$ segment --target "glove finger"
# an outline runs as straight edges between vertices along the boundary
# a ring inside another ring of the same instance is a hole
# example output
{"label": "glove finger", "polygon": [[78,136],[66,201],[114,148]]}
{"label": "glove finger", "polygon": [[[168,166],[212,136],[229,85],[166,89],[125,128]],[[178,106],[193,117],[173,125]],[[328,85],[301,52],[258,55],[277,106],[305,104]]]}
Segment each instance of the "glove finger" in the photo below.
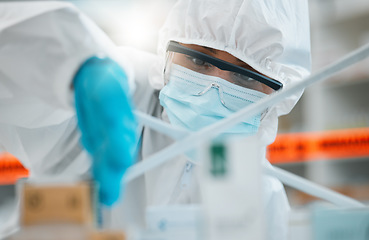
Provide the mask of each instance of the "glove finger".
{"label": "glove finger", "polygon": [[93,170],[95,181],[97,181],[99,186],[99,198],[100,202],[106,205],[110,206],[114,203],[120,199],[121,193],[123,189],[123,185],[121,184],[122,178],[122,173],[117,173],[107,164],[106,158],[103,157],[103,160],[99,162],[101,164],[94,164]]}

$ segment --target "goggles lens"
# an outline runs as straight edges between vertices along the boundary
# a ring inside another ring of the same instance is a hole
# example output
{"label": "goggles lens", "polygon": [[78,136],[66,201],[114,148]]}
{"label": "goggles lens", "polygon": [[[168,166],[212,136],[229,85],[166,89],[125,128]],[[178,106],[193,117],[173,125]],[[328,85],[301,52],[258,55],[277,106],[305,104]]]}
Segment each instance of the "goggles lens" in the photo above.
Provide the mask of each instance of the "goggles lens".
{"label": "goggles lens", "polygon": [[264,93],[270,94],[279,89],[282,88],[282,84],[275,80],[267,77],[260,74],[214,57],[183,46],[175,42],[171,41],[167,48],[166,64],[164,72],[165,79],[165,83],[169,82],[171,65],[176,64],[201,74],[212,76],[219,77],[227,81],[244,88],[250,89]]}

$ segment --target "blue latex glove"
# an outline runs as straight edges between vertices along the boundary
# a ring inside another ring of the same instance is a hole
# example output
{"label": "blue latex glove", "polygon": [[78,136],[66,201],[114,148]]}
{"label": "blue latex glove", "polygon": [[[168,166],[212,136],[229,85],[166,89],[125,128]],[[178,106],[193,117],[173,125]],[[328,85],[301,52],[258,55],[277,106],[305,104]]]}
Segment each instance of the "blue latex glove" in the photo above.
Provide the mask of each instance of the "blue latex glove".
{"label": "blue latex glove", "polygon": [[128,81],[126,75],[118,64],[109,58],[102,59],[96,57],[92,57],[85,62],[80,68],[74,78],[75,100],[78,124],[82,134],[82,144],[92,157],[92,171],[94,179],[99,185],[99,198],[102,203],[106,205],[111,205],[118,200],[121,192],[121,180],[127,168],[133,164],[135,156],[136,144],[136,123],[128,94]]}

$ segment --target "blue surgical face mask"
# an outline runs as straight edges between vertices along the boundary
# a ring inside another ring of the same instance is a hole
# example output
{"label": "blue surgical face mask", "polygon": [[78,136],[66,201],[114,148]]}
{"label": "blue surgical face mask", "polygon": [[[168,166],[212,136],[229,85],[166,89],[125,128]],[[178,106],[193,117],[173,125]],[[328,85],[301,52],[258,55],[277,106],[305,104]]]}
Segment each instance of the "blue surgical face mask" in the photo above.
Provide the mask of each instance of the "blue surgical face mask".
{"label": "blue surgical face mask", "polygon": [[[168,84],[160,91],[159,99],[161,104],[165,109],[171,124],[193,131],[196,131],[206,126],[208,126],[257,101],[266,96],[266,94],[254,90],[243,88],[218,77],[204,75],[188,69],[179,65],[173,64],[171,67],[171,73]],[[221,135],[226,135],[233,134],[249,136],[255,134],[259,128],[261,116],[259,114],[231,128]]]}

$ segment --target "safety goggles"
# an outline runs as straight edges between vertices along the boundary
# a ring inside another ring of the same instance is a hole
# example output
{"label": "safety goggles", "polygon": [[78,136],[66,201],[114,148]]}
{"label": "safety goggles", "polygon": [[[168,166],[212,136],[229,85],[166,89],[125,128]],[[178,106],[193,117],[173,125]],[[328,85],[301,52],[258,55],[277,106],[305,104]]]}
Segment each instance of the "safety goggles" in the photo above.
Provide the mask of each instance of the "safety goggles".
{"label": "safety goggles", "polygon": [[236,65],[217,58],[195,50],[184,46],[174,41],[170,41],[167,47],[166,65],[165,66],[164,73],[165,83],[167,84],[170,77],[171,64],[177,64],[196,72],[207,75],[219,77],[227,81],[242,87],[250,89],[269,94],[282,88],[283,84],[275,80],[258,73]]}

